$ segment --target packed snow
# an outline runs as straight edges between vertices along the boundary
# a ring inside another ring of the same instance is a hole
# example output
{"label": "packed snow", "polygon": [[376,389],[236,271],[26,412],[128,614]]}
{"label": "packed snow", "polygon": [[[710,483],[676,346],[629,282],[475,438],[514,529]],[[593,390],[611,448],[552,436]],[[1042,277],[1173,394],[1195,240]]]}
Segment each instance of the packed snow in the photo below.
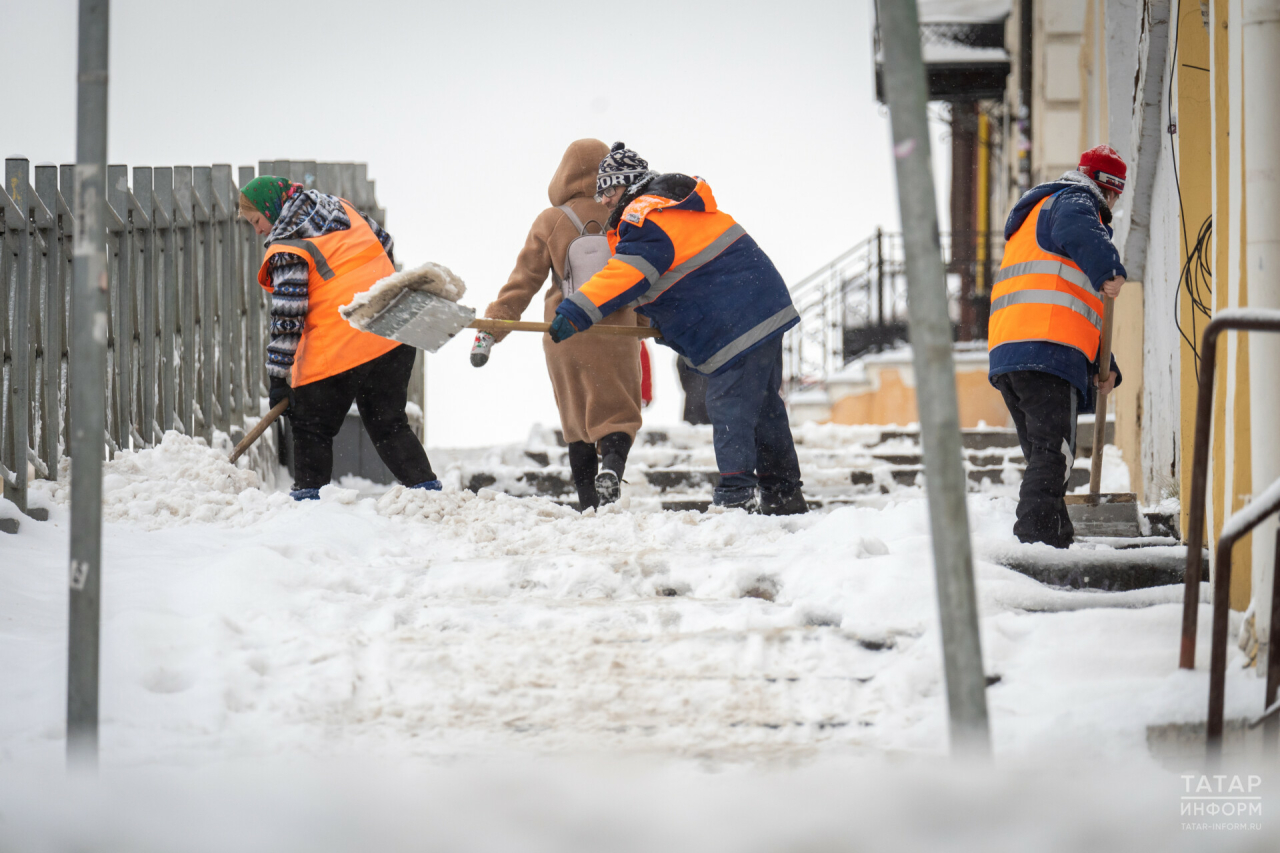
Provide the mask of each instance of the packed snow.
{"label": "packed snow", "polygon": [[[882,502],[787,518],[752,517],[740,511],[640,512],[618,505],[582,514],[548,499],[460,490],[456,476],[444,492],[325,487],[319,501],[296,503],[201,441],[170,432],[155,449],[120,453],[104,467],[101,762],[121,773],[331,760],[417,770],[414,790],[460,804],[467,790],[483,803],[483,771],[546,779],[553,790],[597,778],[601,767],[636,767],[609,784],[643,802],[659,783],[702,792],[670,812],[686,823],[739,797],[771,799],[783,778],[834,807],[841,799],[825,789],[833,766],[858,767],[854,789],[879,798],[864,774],[882,760],[926,762],[925,778],[907,766],[884,770],[887,786],[908,799],[932,789],[960,790],[967,784],[928,763],[947,753],[947,724],[927,515],[919,488]],[[1176,668],[1182,592],[1174,586],[1119,594],[1051,589],[983,557],[1017,546],[1010,533],[1015,500],[1006,494],[975,493],[969,501],[994,747],[1010,776],[984,776],[978,786],[1015,799],[1029,761],[1120,762],[1128,772],[1172,786],[1177,780],[1147,746],[1147,725],[1204,719],[1208,675]],[[51,510],[49,522],[24,521],[19,535],[0,537],[0,708],[0,764],[29,775],[61,766],[64,742],[68,486],[62,480],[37,484],[32,501]],[[1226,717],[1253,715],[1262,707],[1262,684],[1231,649]],[[731,771],[732,780],[706,789],[677,769]],[[463,766],[481,775],[457,786],[440,769]],[[809,444],[837,443],[830,428],[808,428]],[[23,811],[57,823],[66,804]],[[392,823],[408,832],[439,806]],[[626,823],[628,812],[615,803],[597,816]],[[0,774],[11,802],[24,787]],[[575,836],[555,849],[593,849]],[[1207,628],[1201,631],[1200,661],[1208,658]],[[1151,796],[1143,801],[1153,814],[1166,805]],[[667,837],[651,826],[636,839]],[[1210,622],[1207,586],[1200,623]],[[781,777],[754,773],[790,767]]]}

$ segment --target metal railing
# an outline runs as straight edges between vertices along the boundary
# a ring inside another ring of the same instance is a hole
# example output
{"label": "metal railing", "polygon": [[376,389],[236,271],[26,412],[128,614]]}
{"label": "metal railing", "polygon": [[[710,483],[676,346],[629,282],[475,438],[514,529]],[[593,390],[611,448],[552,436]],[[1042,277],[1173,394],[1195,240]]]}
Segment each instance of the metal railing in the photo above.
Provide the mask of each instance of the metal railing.
{"label": "metal railing", "polygon": [[[1191,498],[1179,667],[1194,670],[1200,584],[1202,573],[1210,431],[1212,418],[1217,340],[1227,330],[1263,332],[1280,332],[1280,311],[1260,309],[1228,309],[1219,312],[1203,331],[1191,482]],[[1209,700],[1206,727],[1207,747],[1210,758],[1220,757],[1222,749],[1227,635],[1233,545],[1280,509],[1280,479],[1225,521],[1217,543],[1213,588]],[[1273,583],[1267,679],[1263,714],[1254,724],[1269,716],[1268,739],[1273,747],[1280,727],[1275,721],[1277,694],[1280,690],[1280,584]],[[1280,539],[1278,535],[1275,572],[1280,576]]]}
{"label": "metal railing", "polygon": [[[234,436],[260,415],[265,385],[266,294],[255,279],[264,251],[252,228],[238,217],[238,189],[256,176],[253,166],[240,166],[235,181],[229,164],[207,166],[133,167],[109,166],[107,175],[108,311],[94,321],[94,334],[106,338],[107,358],[105,454],[154,445],[169,429],[212,441],[215,430]],[[34,518],[27,499],[29,465],[39,478],[56,478],[67,447],[69,383],[68,372],[71,264],[74,221],[70,202],[75,166],[37,165],[33,174],[27,159],[12,158],[5,161],[5,191],[0,193],[0,348],[3,354],[3,393],[0,397],[0,469],[5,497]],[[300,161],[262,161],[257,173],[274,174],[347,199],[360,211],[386,224],[365,164]],[[262,442],[248,463],[266,473],[274,450],[274,441]]]}
{"label": "metal railing", "polygon": [[[788,390],[809,386],[833,374],[858,355],[907,340],[907,286],[902,234],[879,230],[790,288],[801,322],[787,334],[784,343],[784,377]],[[959,320],[960,276],[949,273],[947,280],[949,309],[953,325]],[[950,271],[950,234],[941,234],[943,258]]]}

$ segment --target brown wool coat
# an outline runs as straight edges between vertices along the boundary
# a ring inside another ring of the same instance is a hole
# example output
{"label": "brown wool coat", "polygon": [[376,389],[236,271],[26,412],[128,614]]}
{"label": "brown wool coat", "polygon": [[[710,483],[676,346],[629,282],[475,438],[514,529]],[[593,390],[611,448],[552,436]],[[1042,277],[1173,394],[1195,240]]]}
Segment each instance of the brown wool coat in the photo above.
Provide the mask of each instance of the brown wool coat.
{"label": "brown wool coat", "polygon": [[[566,441],[596,442],[612,432],[623,432],[633,437],[641,424],[641,376],[639,339],[581,334],[555,345],[544,333],[543,348]],[[536,217],[509,279],[485,312],[487,318],[517,320],[545,283],[544,319],[551,323],[563,298],[561,289],[549,275],[552,268],[561,277],[569,245],[579,233],[558,206],[566,203],[593,234],[596,229],[588,223],[592,219],[604,226],[611,210],[593,200],[598,164],[610,151],[602,141],[586,139],[571,143],[548,189],[552,206]],[[646,320],[627,307],[608,316],[601,322],[610,325],[648,325]],[[494,335],[502,341],[506,332]]]}

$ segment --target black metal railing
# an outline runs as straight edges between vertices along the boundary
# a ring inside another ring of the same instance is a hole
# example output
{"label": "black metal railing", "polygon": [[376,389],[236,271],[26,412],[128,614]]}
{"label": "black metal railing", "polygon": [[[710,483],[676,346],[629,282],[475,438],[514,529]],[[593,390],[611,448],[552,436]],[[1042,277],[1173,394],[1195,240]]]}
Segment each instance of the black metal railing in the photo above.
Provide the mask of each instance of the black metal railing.
{"label": "black metal railing", "polygon": [[[1280,310],[1248,309],[1229,309],[1218,312],[1203,331],[1191,480],[1191,503],[1188,528],[1183,617],[1179,667],[1194,670],[1200,584],[1202,574],[1206,500],[1217,341],[1225,331],[1280,332]],[[1280,479],[1225,521],[1217,542],[1213,588],[1209,700],[1206,727],[1207,747],[1210,758],[1220,757],[1222,749],[1227,636],[1233,545],[1280,509]],[[1263,714],[1254,724],[1268,718],[1268,739],[1274,743],[1280,725],[1277,720],[1277,693],[1280,689],[1280,584],[1273,583],[1267,678]],[[1276,571],[1280,575],[1280,540],[1277,536]]]}
{"label": "black metal railing", "polygon": [[[906,274],[902,235],[879,230],[790,288],[792,296],[802,322],[789,333],[784,342],[784,375],[787,389],[807,387],[823,380],[862,354],[895,346],[908,340]],[[961,310],[961,279],[951,258],[952,236],[945,232],[940,236],[943,259],[947,266],[947,285],[953,333],[958,333]]]}

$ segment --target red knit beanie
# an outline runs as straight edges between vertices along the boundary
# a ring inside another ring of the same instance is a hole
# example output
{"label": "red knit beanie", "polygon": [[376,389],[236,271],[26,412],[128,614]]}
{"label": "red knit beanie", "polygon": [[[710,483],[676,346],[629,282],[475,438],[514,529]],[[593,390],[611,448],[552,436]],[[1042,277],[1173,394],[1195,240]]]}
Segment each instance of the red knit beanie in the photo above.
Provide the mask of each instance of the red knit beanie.
{"label": "red knit beanie", "polygon": [[1088,150],[1081,155],[1078,170],[1103,188],[1111,189],[1118,193],[1123,193],[1127,169],[1126,164],[1115,150],[1104,143]]}

